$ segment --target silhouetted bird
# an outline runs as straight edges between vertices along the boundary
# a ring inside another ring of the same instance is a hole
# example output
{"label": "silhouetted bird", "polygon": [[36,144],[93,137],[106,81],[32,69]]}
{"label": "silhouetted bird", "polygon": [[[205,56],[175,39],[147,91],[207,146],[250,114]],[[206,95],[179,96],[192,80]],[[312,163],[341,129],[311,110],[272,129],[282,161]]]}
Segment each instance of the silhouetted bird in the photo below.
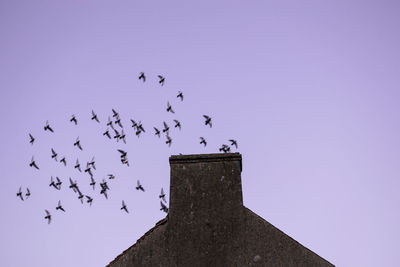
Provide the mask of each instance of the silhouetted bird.
{"label": "silhouetted bird", "polygon": [[44,126],[44,130],[47,131],[47,130],[53,133],[54,133],[54,131],[50,126],[48,122],[49,121],[46,121],[46,125]]}
{"label": "silhouetted bird", "polygon": [[135,121],[132,119],[129,120],[132,122],[132,127],[136,129],[137,129],[137,125],[136,121]]}
{"label": "silhouetted bird", "polygon": [[160,139],[160,131],[155,127],[153,127],[155,131],[155,135],[157,135]]}
{"label": "silhouetted bird", "polygon": [[44,218],[48,220],[48,224],[50,224],[51,220],[51,215],[49,211],[47,210],[45,210],[46,216]]}
{"label": "silhouetted bird", "polygon": [[161,85],[162,86],[163,86],[165,82],[165,78],[163,76],[159,75],[158,74],[159,82]]}
{"label": "silhouetted bird", "polygon": [[179,90],[177,97],[178,98],[182,99],[181,100],[182,102],[184,97],[182,92],[180,91]]}
{"label": "silhouetted bird", "polygon": [[103,133],[103,137],[104,135],[107,136],[110,140],[111,138],[108,128],[107,128],[106,132]]}
{"label": "silhouetted bird", "polygon": [[60,163],[63,163],[65,167],[67,164],[66,160],[65,155],[60,161]]}
{"label": "silhouetted bird", "polygon": [[125,210],[128,214],[129,213],[126,205],[123,199],[122,201],[122,205],[121,210]]}
{"label": "silhouetted bird", "polygon": [[69,188],[73,189],[74,192],[77,192],[78,187],[76,181],[74,183],[71,178],[72,177],[69,178],[70,184]]}
{"label": "silhouetted bird", "polygon": [[200,144],[203,144],[204,146],[204,148],[207,144],[206,140],[202,137],[200,137],[200,141],[201,139]]}
{"label": "silhouetted bird", "polygon": [[64,213],[65,211],[61,204],[61,202],[59,199],[58,204],[56,208],[56,210],[62,210]]}
{"label": "silhouetted bird", "polygon": [[121,137],[119,132],[115,129],[113,129],[115,133],[114,138],[114,140],[115,138],[118,142],[120,137]]}
{"label": "silhouetted bird", "polygon": [[219,148],[219,151],[224,151],[222,152],[226,153],[230,152],[230,147],[228,145],[224,144],[220,147],[222,148]]}
{"label": "silhouetted bird", "polygon": [[107,190],[110,190],[110,188],[109,188],[107,183],[105,179],[104,180],[104,177],[102,181],[104,182],[100,183],[100,185],[101,187]]}
{"label": "silhouetted bird", "polygon": [[90,162],[87,163],[87,164],[92,166],[94,170],[96,170],[95,161],[95,157],[93,156]]}
{"label": "silhouetted bird", "polygon": [[139,78],[137,79],[141,80],[141,78],[144,83],[146,81],[146,77],[144,73],[145,72],[141,72]]}
{"label": "silhouetted bird", "polygon": [[232,139],[229,139],[230,143],[231,141],[231,146],[235,146],[237,150],[238,146],[237,141]]}
{"label": "silhouetted bird", "polygon": [[160,202],[161,208],[159,209],[165,212],[166,213],[168,213],[168,209],[166,205],[161,201]]}
{"label": "silhouetted bird", "polygon": [[33,167],[39,170],[39,167],[37,166],[33,156],[32,157],[31,161],[29,165],[31,167]]}
{"label": "silhouetted bird", "polygon": [[95,185],[96,183],[93,177],[91,177],[91,181],[90,186],[92,186],[93,190],[95,190]]}
{"label": "silhouetted bird", "polygon": [[53,179],[53,176],[51,176],[51,180],[49,186],[49,187],[53,186],[55,189],[59,190],[59,189],[55,183]]}
{"label": "silhouetted bird", "polygon": [[137,130],[139,130],[143,132],[145,132],[145,129],[144,129],[142,124],[140,120],[137,124]]}
{"label": "silhouetted bird", "polygon": [[31,194],[29,188],[27,188],[27,191],[25,195],[27,200],[29,198]]}
{"label": "silhouetted bird", "polygon": [[118,116],[115,122],[115,124],[118,124],[120,128],[123,128],[123,126],[121,122],[121,119],[118,117],[120,116]]}
{"label": "silhouetted bird", "polygon": [[115,179],[115,175],[111,174],[108,174],[108,178],[111,179]]}
{"label": "silhouetted bird", "polygon": [[21,188],[20,186],[19,190],[16,195],[18,196],[16,197],[19,197],[23,202],[24,200],[22,194]]}
{"label": "silhouetted bird", "polygon": [[119,149],[118,148],[118,152],[122,153],[121,154],[121,158],[123,158],[127,156],[127,152],[123,150]]}
{"label": "silhouetted bird", "polygon": [[178,120],[174,120],[175,124],[174,128],[175,126],[175,128],[178,127],[180,131],[181,129],[181,125],[179,121]]}
{"label": "silhouetted bird", "polygon": [[121,137],[118,139],[122,140],[126,145],[126,136],[123,129],[122,130],[120,136]]}
{"label": "silhouetted bird", "polygon": [[171,106],[169,102],[167,102],[167,107],[166,111],[168,112],[175,113]]}
{"label": "silhouetted bird", "polygon": [[76,146],[81,150],[83,150],[82,147],[80,143],[79,136],[76,138],[75,144],[74,142],[74,146]]}
{"label": "silhouetted bird", "polygon": [[167,141],[164,143],[168,144],[169,148],[171,146],[172,140],[168,134],[166,135]]}
{"label": "silhouetted bird", "polygon": [[211,117],[207,116],[208,115],[203,115],[203,116],[205,119],[205,125],[209,125],[211,129],[212,125]]}
{"label": "silhouetted bird", "polygon": [[56,176],[56,181],[57,179],[56,186],[59,191],[61,189],[62,181],[59,179],[60,178]]}
{"label": "silhouetted bird", "polygon": [[55,159],[56,162],[57,160],[57,155],[58,155],[53,148],[51,148],[51,152],[52,152],[51,158]]}
{"label": "silhouetted bird", "polygon": [[30,141],[30,143],[32,146],[35,140],[35,138],[29,133]]}
{"label": "silhouetted bird", "polygon": [[93,200],[90,196],[86,195],[87,201],[88,204],[89,202],[91,207],[92,203]]}
{"label": "silhouetted bird", "polygon": [[86,166],[86,168],[84,172],[87,172],[92,178],[93,176],[93,174],[89,165],[89,163],[87,163]]}
{"label": "silhouetted bird", "polygon": [[78,159],[77,158],[75,166],[74,167],[74,168],[79,170],[80,173],[81,171],[81,169],[80,164]]}
{"label": "silhouetted bird", "polygon": [[113,116],[113,117],[118,118],[119,114],[118,112],[113,109],[112,108]]}
{"label": "silhouetted bird", "polygon": [[72,115],[72,119],[71,117],[70,122],[74,122],[76,126],[77,124],[77,120],[75,116],[76,115]]}
{"label": "silhouetted bird", "polygon": [[101,192],[99,193],[104,195],[107,200],[108,198],[108,197],[106,189],[102,188]]}
{"label": "silhouetted bird", "polygon": [[113,123],[110,117],[108,117],[108,121],[107,126],[111,126],[109,127],[114,128],[113,125]]}
{"label": "silhouetted bird", "polygon": [[78,198],[81,202],[83,205],[83,198],[84,196],[79,189],[80,188],[77,188],[78,194]]}
{"label": "silhouetted bird", "polygon": [[142,185],[141,185],[139,180],[137,180],[137,183],[136,190],[140,190],[144,192],[145,192],[145,191]]}
{"label": "silhouetted bird", "polygon": [[168,134],[169,128],[169,127],[165,121],[163,123],[164,127],[163,132],[167,132]]}
{"label": "silhouetted bird", "polygon": [[121,160],[122,164],[126,164],[129,168],[129,162],[127,158],[122,158]]}
{"label": "silhouetted bird", "polygon": [[163,190],[163,188],[161,188],[161,192],[159,196],[159,198],[160,198],[165,202],[166,202],[165,198],[165,194]]}
{"label": "silhouetted bird", "polygon": [[92,110],[92,116],[91,120],[94,120],[98,122],[99,123],[101,122],[99,120],[96,113]]}

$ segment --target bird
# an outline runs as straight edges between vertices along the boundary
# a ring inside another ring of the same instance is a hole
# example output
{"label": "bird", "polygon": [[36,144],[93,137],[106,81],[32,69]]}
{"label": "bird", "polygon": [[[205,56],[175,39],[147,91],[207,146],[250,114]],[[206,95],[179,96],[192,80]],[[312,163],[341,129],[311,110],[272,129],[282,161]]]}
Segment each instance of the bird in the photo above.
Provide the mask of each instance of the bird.
{"label": "bird", "polygon": [[29,188],[27,188],[27,191],[25,195],[27,200],[29,198],[31,194]]}
{"label": "bird", "polygon": [[161,198],[166,204],[165,196],[165,192],[164,194],[163,188],[161,188],[161,192],[159,196],[159,198]]}
{"label": "bird", "polygon": [[161,206],[160,210],[165,211],[163,212],[168,213],[168,209],[165,204],[161,201],[160,202]]}
{"label": "bird", "polygon": [[109,134],[109,130],[107,127],[107,129],[103,134],[103,136],[107,136],[110,140],[111,139],[110,132]]}
{"label": "bird", "polygon": [[69,188],[73,189],[74,192],[77,192],[77,188],[78,188],[76,181],[74,183],[71,178],[72,177],[69,178],[70,184]]}
{"label": "bird", "polygon": [[129,168],[129,162],[127,158],[122,158],[121,160],[122,164],[126,164]]}
{"label": "bird", "polygon": [[178,120],[174,120],[175,124],[174,128],[175,126],[175,128],[178,127],[180,131],[181,129],[181,125],[179,121]]}
{"label": "bird", "polygon": [[88,204],[89,202],[91,207],[92,203],[93,200],[90,196],[86,195],[87,201]]}
{"label": "bird", "polygon": [[83,172],[81,170],[80,164],[78,159],[77,158],[76,163],[74,167],[76,170],[77,168],[79,172]]}
{"label": "bird", "polygon": [[100,194],[104,194],[105,198],[108,199],[108,197],[106,189],[102,188],[101,192],[100,193]]}
{"label": "bird", "polygon": [[160,75],[158,75],[159,81],[159,82],[161,85],[162,87],[164,85],[165,81],[165,77],[164,77]]}
{"label": "bird", "polygon": [[138,121],[136,128],[137,126],[137,130],[139,130],[143,132],[145,132],[145,131],[141,122],[140,120],[139,123]]}
{"label": "bird", "polygon": [[177,99],[178,98],[182,99],[181,100],[182,102],[184,97],[182,92],[180,91],[178,91]]}
{"label": "bird", "polygon": [[92,166],[94,170],[96,170],[95,161],[95,157],[93,156],[90,162],[87,163],[87,164]]}
{"label": "bird", "polygon": [[110,190],[110,188],[109,188],[107,183],[105,179],[104,180],[104,177],[102,181],[104,182],[100,183],[100,185],[101,187],[106,190]]}
{"label": "bird", "polygon": [[200,137],[200,141],[201,139],[200,144],[203,144],[204,146],[204,148],[207,144],[206,140],[202,137]]}
{"label": "bird", "polygon": [[113,109],[112,108],[113,116],[113,117],[118,118],[119,114],[118,112]]}
{"label": "bird", "polygon": [[108,120],[107,126],[111,126],[109,127],[113,128],[113,123],[109,115]]}
{"label": "bird", "polygon": [[114,138],[114,140],[115,138],[118,142],[120,138],[120,133],[115,129],[113,129],[115,133]]}
{"label": "bird", "polygon": [[29,132],[30,142],[29,142],[32,146],[33,144],[35,140],[35,139]]}
{"label": "bird", "polygon": [[65,167],[67,164],[66,160],[65,155],[60,161],[60,163],[63,163]]}
{"label": "bird", "polygon": [[80,145],[79,135],[76,139],[75,144],[74,142],[74,146],[76,146],[82,151],[83,150],[81,144]]}
{"label": "bird", "polygon": [[141,72],[138,79],[143,81],[144,83],[146,81],[146,77],[144,73],[145,72]]}
{"label": "bird", "polygon": [[122,201],[122,205],[121,210],[125,210],[128,214],[129,213],[126,205],[123,199]]}
{"label": "bird", "polygon": [[83,171],[86,172],[92,177],[93,177],[93,174],[89,165],[89,163],[86,164],[86,169]]}
{"label": "bird", "polygon": [[53,186],[55,189],[59,190],[59,189],[55,183],[53,179],[53,176],[51,176],[51,180],[49,186],[49,187]]}
{"label": "bird", "polygon": [[84,196],[79,189],[80,188],[77,188],[78,194],[78,198],[81,202],[83,205],[83,198]]}
{"label": "bird", "polygon": [[93,177],[91,177],[91,181],[90,186],[94,187],[93,188],[94,191],[95,189],[95,185],[96,183]]}
{"label": "bird", "polygon": [[166,135],[167,141],[165,143],[169,145],[170,148],[172,141],[172,140],[168,134]]}
{"label": "bird", "polygon": [[222,148],[219,148],[219,151],[224,151],[222,152],[226,153],[230,152],[230,147],[228,145],[224,144],[220,147]]}
{"label": "bird", "polygon": [[211,117],[207,116],[208,115],[203,115],[203,116],[205,119],[205,125],[209,125],[211,129],[212,126]]}
{"label": "bird", "polygon": [[131,119],[129,120],[132,122],[132,126],[130,126],[136,129],[137,129],[137,124],[135,120]]}
{"label": "bird", "polygon": [[155,127],[153,127],[155,131],[155,135],[157,135],[160,139],[160,131]]}
{"label": "bird", "polygon": [[231,146],[235,146],[237,150],[238,146],[237,141],[233,139],[229,139],[230,143],[231,141]]}
{"label": "bird", "polygon": [[121,120],[118,116],[115,122],[115,124],[117,124],[121,127],[119,128],[123,128],[123,126],[121,122]]}
{"label": "bird", "polygon": [[34,157],[33,155],[31,161],[29,165],[31,167],[33,167],[39,170],[39,168],[36,163],[34,159]]}
{"label": "bird", "polygon": [[92,110],[92,116],[91,120],[94,120],[98,122],[99,123],[101,122],[99,120],[96,113]]}
{"label": "bird", "polygon": [[166,111],[169,112],[170,112],[174,114],[175,113],[173,109],[172,108],[172,107],[168,101],[167,103],[167,107]]}
{"label": "bird", "polygon": [[111,179],[115,179],[115,175],[111,174],[108,174],[108,178]]}
{"label": "bird", "polygon": [[127,152],[123,150],[119,149],[118,148],[118,152],[122,153],[121,154],[121,158],[123,158],[127,156]]}
{"label": "bird", "polygon": [[76,115],[72,115],[72,119],[71,117],[70,122],[74,122],[76,126],[77,124],[77,120],[75,116]]}
{"label": "bird", "polygon": [[51,215],[49,211],[47,210],[45,210],[46,216],[44,218],[48,220],[48,224],[50,224],[51,220]]}
{"label": "bird", "polygon": [[23,202],[24,200],[22,194],[21,187],[19,187],[19,190],[16,195],[18,196],[16,197],[19,197]]}
{"label": "bird", "polygon": [[50,126],[48,122],[49,121],[46,121],[46,125],[44,126],[44,130],[47,131],[47,130],[53,133],[54,133],[54,131]]}
{"label": "bird", "polygon": [[126,145],[126,136],[123,129],[122,130],[120,136],[121,137],[118,139],[122,140]]}
{"label": "bird", "polygon": [[142,185],[141,185],[139,180],[137,180],[137,183],[136,190],[140,190],[144,192],[145,192],[145,191]]}
{"label": "bird", "polygon": [[56,186],[59,191],[61,189],[62,181],[59,179],[60,178],[56,176],[56,181],[57,179]]}
{"label": "bird", "polygon": [[61,204],[61,202],[59,199],[58,204],[56,208],[56,210],[62,210],[64,213],[65,211]]}
{"label": "bird", "polygon": [[161,131],[166,132],[168,133],[169,129],[169,127],[165,121],[163,121],[164,129]]}
{"label": "bird", "polygon": [[51,158],[54,158],[56,162],[57,160],[57,154],[53,148],[51,148],[51,152],[52,152]]}

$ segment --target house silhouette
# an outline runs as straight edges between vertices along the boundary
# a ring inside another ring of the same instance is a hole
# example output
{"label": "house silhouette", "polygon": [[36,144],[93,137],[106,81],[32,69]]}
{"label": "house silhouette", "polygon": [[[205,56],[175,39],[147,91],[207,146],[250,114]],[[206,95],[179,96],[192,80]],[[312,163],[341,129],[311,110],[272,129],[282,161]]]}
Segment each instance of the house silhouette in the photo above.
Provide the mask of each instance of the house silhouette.
{"label": "house silhouette", "polygon": [[183,155],[171,156],[169,160],[171,169],[169,213],[133,245],[118,256],[108,265],[109,267],[156,266],[202,267],[265,266],[282,266],[286,267],[307,266],[334,266],[275,227],[243,205],[241,180],[242,160],[241,154],[236,153],[220,154]]}

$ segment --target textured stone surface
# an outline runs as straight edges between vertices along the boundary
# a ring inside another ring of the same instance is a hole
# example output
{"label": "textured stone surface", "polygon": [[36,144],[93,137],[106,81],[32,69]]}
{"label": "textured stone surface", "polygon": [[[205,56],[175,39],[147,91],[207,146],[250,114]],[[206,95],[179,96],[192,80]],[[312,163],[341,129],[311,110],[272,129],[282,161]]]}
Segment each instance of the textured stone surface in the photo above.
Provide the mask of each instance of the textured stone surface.
{"label": "textured stone surface", "polygon": [[279,230],[244,206],[242,200],[241,173],[242,166],[240,153],[170,156],[171,175],[170,192],[170,208],[168,216],[159,222],[140,239],[107,266],[111,267],[152,266],[299,266],[334,266]]}

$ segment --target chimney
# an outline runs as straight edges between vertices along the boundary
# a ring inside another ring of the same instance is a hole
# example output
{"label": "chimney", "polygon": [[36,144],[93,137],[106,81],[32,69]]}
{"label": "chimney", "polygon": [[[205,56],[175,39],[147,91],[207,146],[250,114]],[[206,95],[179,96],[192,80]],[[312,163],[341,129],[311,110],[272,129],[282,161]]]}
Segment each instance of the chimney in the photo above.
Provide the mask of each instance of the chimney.
{"label": "chimney", "polygon": [[171,156],[169,160],[171,172],[170,179],[170,201],[168,219],[168,225],[171,235],[169,239],[172,251],[179,251],[179,255],[173,256],[182,266],[189,263],[184,259],[191,258],[194,252],[202,258],[204,262],[215,264],[215,258],[223,259],[227,251],[226,245],[230,239],[234,238],[243,208],[241,180],[242,160],[241,153],[225,153],[223,154],[211,154]]}

